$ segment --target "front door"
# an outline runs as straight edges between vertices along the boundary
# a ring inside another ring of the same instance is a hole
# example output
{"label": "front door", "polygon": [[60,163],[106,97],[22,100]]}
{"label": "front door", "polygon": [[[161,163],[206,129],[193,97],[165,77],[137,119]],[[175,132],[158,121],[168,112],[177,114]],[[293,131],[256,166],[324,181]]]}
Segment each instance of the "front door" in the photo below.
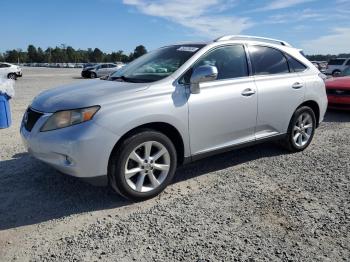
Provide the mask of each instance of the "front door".
{"label": "front door", "polygon": [[245,49],[242,45],[229,45],[216,48],[210,51],[201,58],[196,63],[193,68],[203,65],[212,65],[217,67],[218,71],[218,75],[217,80],[200,84],[200,94],[190,94],[188,99],[189,111],[189,126],[191,154],[196,155],[254,140],[254,136],[257,112],[257,98],[256,89],[253,77],[249,76],[249,73]]}

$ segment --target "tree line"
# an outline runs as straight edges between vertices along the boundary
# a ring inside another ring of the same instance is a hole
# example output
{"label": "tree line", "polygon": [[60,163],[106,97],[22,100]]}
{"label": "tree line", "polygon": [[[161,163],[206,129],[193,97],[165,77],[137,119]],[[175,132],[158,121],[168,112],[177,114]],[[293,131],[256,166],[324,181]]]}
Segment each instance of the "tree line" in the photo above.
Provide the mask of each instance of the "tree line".
{"label": "tree line", "polygon": [[[126,54],[121,50],[109,53],[102,52],[99,48],[88,48],[87,50],[77,49],[63,44],[54,48],[50,47],[44,50],[40,47],[37,48],[33,45],[29,45],[26,51],[19,49],[8,50],[4,53],[0,53],[0,61],[12,63],[81,63],[94,62],[92,63],[105,62],[115,62],[119,61],[125,63],[127,63],[148,52],[142,44],[136,47],[133,52]],[[322,54],[314,55],[305,55],[311,61],[329,61],[330,59],[343,57],[346,58],[350,57],[350,52],[337,55],[320,55]]]}
{"label": "tree line", "polygon": [[120,62],[127,63],[148,52],[142,44],[136,47],[133,52],[126,54],[121,50],[115,52],[107,53],[103,52],[98,48],[88,48],[87,50],[77,49],[77,50],[70,46],[62,45],[54,47],[56,48],[48,47],[45,51],[40,47],[36,48],[33,44],[28,46],[27,50],[17,49],[9,50],[4,53],[0,53],[0,61],[3,61],[11,63],[84,63],[91,62],[95,63],[102,62]]}

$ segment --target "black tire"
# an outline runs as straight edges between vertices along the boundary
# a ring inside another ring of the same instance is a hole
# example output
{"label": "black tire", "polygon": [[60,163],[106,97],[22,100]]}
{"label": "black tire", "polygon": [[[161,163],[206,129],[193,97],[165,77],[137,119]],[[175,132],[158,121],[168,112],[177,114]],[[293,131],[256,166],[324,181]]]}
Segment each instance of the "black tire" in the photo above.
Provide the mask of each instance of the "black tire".
{"label": "black tire", "polygon": [[[159,132],[148,129],[144,129],[136,133],[125,139],[112,154],[109,162],[108,175],[110,185],[117,193],[130,200],[135,201],[143,201],[155,197],[163,191],[172,180],[176,170],[177,164],[177,155],[175,147],[170,139],[165,135]],[[159,143],[167,149],[170,162],[168,172],[163,182],[157,187],[147,192],[140,192],[135,190],[129,185],[125,176],[125,169],[129,156],[138,146],[148,141],[155,141]]]}
{"label": "black tire", "polygon": [[[308,147],[312,140],[315,132],[316,126],[316,118],[314,112],[310,107],[306,106],[302,106],[295,111],[290,122],[288,129],[288,131],[284,140],[283,143],[286,148],[287,149],[292,152],[299,152],[304,150]],[[297,124],[297,122],[301,115],[309,115],[311,118],[312,126],[312,130],[309,134],[309,138],[305,144],[301,146],[296,143],[294,139],[294,137],[298,131],[295,131],[294,128]]]}
{"label": "black tire", "polygon": [[332,73],[332,75],[333,77],[338,76],[342,73],[341,72],[340,70],[334,70]]}
{"label": "black tire", "polygon": [[8,79],[17,80],[17,75],[14,73],[9,73],[8,75]]}
{"label": "black tire", "polygon": [[97,77],[96,73],[92,72],[90,72],[90,78],[96,78]]}

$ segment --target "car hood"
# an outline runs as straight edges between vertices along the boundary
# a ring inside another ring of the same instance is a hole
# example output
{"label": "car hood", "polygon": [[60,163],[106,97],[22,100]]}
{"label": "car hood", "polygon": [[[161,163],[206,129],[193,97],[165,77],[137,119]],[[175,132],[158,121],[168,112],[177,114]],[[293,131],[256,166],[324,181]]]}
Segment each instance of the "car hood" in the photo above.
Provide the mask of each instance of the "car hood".
{"label": "car hood", "polygon": [[339,88],[350,89],[350,76],[345,76],[347,77],[339,77],[328,79],[326,81],[326,87],[329,88]]}
{"label": "car hood", "polygon": [[125,98],[131,97],[136,92],[146,89],[148,85],[144,83],[135,83],[112,81],[105,81],[97,79],[98,80],[92,80],[82,81],[76,84],[54,88],[43,92],[34,98],[31,107],[36,110],[43,112],[55,112],[61,110],[81,108],[97,105],[101,105],[112,102],[116,102]]}

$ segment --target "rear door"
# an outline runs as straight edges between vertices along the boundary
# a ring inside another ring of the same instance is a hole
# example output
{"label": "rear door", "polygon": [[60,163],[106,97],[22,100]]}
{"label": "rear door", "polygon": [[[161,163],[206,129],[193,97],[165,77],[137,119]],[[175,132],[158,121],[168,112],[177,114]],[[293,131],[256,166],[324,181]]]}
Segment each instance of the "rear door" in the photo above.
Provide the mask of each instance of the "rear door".
{"label": "rear door", "polygon": [[107,74],[111,74],[113,72],[117,70],[116,65],[112,64],[108,64],[107,73]]}
{"label": "rear door", "polygon": [[[249,50],[258,96],[258,110],[256,130],[255,135],[256,139],[261,139],[280,134],[286,133],[288,128],[289,123],[293,114],[296,109],[304,100],[305,86],[303,79],[299,76],[298,71],[307,69],[301,63],[277,49],[271,47],[255,45],[250,45]],[[298,63],[303,68],[298,70],[294,70],[293,62],[296,68]]]}
{"label": "rear door", "polygon": [[97,76],[100,77],[105,75],[108,74],[108,64],[101,64],[99,69],[97,71]]}

